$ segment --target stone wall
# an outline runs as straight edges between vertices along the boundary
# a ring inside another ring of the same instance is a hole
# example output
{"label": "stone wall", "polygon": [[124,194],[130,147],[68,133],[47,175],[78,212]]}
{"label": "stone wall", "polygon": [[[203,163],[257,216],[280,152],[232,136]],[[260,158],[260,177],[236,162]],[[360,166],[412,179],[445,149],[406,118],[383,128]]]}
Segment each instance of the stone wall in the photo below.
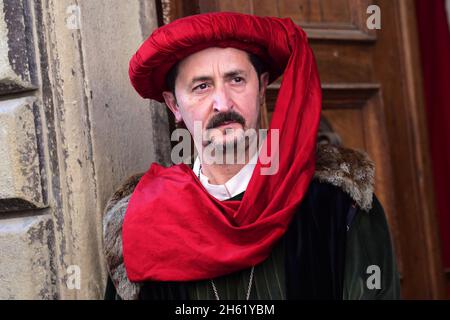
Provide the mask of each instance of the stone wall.
{"label": "stone wall", "polygon": [[101,217],[106,201],[116,187],[130,174],[147,170],[153,160],[167,165],[169,159],[170,145],[166,109],[160,104],[143,100],[133,90],[128,79],[128,61],[142,41],[156,26],[156,12],[153,0],[0,0],[0,299],[91,299],[102,298],[105,284],[106,274],[102,253],[102,236]]}

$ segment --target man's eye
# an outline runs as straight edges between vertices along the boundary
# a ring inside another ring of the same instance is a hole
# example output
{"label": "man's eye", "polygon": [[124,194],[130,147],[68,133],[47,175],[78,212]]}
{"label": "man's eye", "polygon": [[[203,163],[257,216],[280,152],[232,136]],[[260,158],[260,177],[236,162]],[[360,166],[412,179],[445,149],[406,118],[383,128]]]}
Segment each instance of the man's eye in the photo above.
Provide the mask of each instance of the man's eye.
{"label": "man's eye", "polygon": [[245,79],[242,77],[235,77],[233,78],[232,79],[232,84],[235,84],[240,86],[244,84],[245,84]]}
{"label": "man's eye", "polygon": [[208,87],[208,84],[207,83],[203,83],[193,88],[193,91],[204,90]]}

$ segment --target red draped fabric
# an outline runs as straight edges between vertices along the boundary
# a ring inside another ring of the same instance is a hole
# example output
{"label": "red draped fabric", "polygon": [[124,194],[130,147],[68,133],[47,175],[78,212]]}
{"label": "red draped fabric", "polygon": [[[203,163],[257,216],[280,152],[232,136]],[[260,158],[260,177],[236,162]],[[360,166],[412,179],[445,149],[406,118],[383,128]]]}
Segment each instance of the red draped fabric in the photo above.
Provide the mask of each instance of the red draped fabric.
{"label": "red draped fabric", "polygon": [[439,224],[442,242],[443,258],[445,268],[450,269],[450,33],[444,0],[416,0],[416,7],[424,85],[424,88],[431,154]]}

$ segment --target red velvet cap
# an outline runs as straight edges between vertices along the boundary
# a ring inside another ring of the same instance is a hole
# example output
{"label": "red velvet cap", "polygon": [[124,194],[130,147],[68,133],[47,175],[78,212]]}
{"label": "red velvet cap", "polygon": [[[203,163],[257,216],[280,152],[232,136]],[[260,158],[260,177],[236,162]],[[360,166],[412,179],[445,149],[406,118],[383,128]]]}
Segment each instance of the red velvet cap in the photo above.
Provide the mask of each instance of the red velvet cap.
{"label": "red velvet cap", "polygon": [[130,60],[129,73],[131,83],[140,96],[163,102],[162,92],[168,90],[165,79],[172,66],[191,54],[210,47],[231,47],[239,49],[255,54],[267,65],[269,73],[269,83],[275,81],[283,72],[289,58],[290,53],[283,44],[277,47],[277,43],[286,44],[286,39],[275,40],[267,35],[271,33],[271,24],[279,20],[281,25],[287,19],[262,17],[237,13],[223,12],[216,12],[190,16],[179,19],[155,30],[143,43]]}

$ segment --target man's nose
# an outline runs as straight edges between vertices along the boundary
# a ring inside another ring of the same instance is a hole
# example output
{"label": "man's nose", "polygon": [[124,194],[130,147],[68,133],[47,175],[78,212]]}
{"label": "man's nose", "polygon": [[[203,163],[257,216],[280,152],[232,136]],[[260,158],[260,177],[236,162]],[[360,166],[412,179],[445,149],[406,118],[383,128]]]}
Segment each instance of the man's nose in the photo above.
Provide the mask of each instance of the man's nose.
{"label": "man's nose", "polygon": [[233,108],[233,102],[230,96],[226,87],[222,86],[221,87],[217,87],[214,93],[213,98],[213,108],[215,112],[224,112],[228,111]]}

